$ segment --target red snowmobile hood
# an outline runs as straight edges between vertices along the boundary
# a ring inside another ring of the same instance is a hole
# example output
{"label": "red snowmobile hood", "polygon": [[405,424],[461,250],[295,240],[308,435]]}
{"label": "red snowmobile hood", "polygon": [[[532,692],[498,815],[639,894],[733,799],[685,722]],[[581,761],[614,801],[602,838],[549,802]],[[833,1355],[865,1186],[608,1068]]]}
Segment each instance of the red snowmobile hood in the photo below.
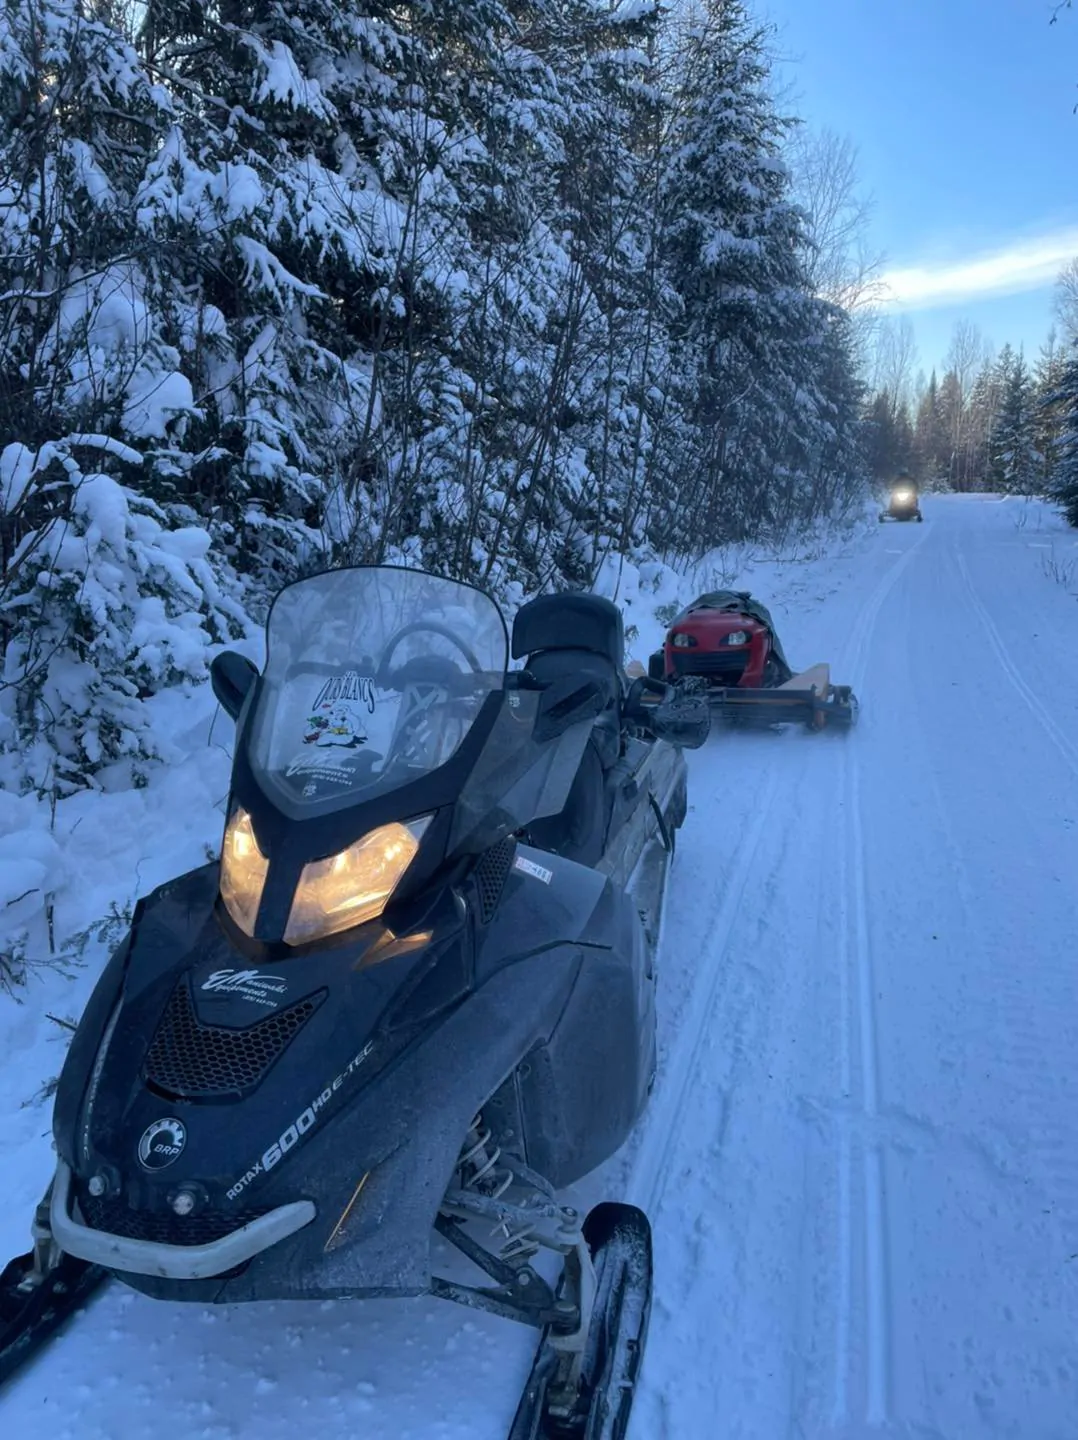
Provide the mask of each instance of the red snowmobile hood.
{"label": "red snowmobile hood", "polygon": [[766,627],[754,617],[732,611],[701,609],[679,619],[671,627],[667,638],[677,633],[690,633],[701,642],[720,641],[727,635],[736,631],[743,631],[749,636],[766,631]]}

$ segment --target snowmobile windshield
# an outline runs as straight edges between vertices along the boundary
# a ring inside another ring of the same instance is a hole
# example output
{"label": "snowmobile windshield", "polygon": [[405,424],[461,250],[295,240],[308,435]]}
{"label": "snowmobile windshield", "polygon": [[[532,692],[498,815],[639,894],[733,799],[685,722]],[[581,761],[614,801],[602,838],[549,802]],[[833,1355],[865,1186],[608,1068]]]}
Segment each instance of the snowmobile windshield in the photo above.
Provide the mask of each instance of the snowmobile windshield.
{"label": "snowmobile windshield", "polygon": [[508,653],[507,630],[497,605],[480,590],[416,570],[388,567],[362,567],[326,572],[288,586],[275,599],[267,626],[267,660],[249,741],[250,762],[266,788],[284,801],[288,809],[315,815],[362,803],[413,782],[446,764],[462,745],[489,694],[504,687]]}

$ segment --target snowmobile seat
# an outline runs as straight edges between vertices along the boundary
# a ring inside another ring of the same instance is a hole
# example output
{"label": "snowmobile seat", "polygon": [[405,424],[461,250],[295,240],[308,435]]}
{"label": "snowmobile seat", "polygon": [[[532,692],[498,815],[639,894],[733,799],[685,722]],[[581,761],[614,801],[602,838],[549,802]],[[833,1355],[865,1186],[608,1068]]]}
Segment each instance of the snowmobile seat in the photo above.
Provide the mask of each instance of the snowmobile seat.
{"label": "snowmobile seat", "polygon": [[611,601],[587,592],[540,596],[521,607],[514,620],[512,638],[512,656],[517,659],[542,651],[581,650],[606,658],[615,672],[622,666],[624,653],[624,633],[621,612]]}
{"label": "snowmobile seat", "polygon": [[559,814],[533,823],[529,830],[533,844],[587,865],[596,865],[602,855],[612,803],[605,777],[621,757],[624,635],[621,613],[609,600],[587,593],[571,593],[539,597],[520,608],[513,625],[512,658],[527,658],[527,668],[541,684],[548,684],[565,675],[586,675],[602,686],[607,702],[596,720],[565,806]]}
{"label": "snowmobile seat", "polygon": [[621,612],[613,603],[601,597],[583,592],[539,597],[520,608],[513,625],[512,650],[513,659],[527,657],[527,668],[541,684],[548,684],[565,675],[584,675],[598,683],[606,696],[604,707],[594,724],[592,739],[604,772],[616,763],[621,751],[623,682],[624,634]]}

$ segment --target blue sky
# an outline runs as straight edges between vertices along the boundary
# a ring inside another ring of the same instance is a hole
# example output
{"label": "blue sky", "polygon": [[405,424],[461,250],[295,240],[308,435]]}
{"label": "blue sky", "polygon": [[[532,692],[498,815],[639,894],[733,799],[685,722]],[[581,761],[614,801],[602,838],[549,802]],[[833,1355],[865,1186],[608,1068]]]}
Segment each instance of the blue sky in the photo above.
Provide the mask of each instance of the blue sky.
{"label": "blue sky", "polygon": [[846,134],[857,144],[864,187],[875,199],[871,242],[886,254],[891,288],[914,325],[921,363],[926,369],[942,361],[956,317],[974,320],[998,349],[1008,339],[1034,356],[1051,323],[1052,279],[1063,261],[1078,252],[1078,114],[1078,6],[1051,25],[1052,0],[757,0],[754,12],[778,25],[776,45],[783,60],[781,78],[792,83],[793,110],[812,124]]}

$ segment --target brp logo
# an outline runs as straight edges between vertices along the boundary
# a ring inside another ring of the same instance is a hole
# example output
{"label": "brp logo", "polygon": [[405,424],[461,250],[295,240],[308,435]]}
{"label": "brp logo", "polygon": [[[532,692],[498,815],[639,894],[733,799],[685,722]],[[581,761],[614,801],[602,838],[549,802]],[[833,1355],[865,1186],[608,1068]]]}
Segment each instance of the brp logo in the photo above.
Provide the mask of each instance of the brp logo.
{"label": "brp logo", "polygon": [[138,1147],[138,1158],[143,1167],[152,1171],[161,1170],[175,1161],[184,1150],[186,1142],[186,1130],[184,1124],[176,1118],[171,1117],[160,1120],[148,1127],[141,1137]]}

